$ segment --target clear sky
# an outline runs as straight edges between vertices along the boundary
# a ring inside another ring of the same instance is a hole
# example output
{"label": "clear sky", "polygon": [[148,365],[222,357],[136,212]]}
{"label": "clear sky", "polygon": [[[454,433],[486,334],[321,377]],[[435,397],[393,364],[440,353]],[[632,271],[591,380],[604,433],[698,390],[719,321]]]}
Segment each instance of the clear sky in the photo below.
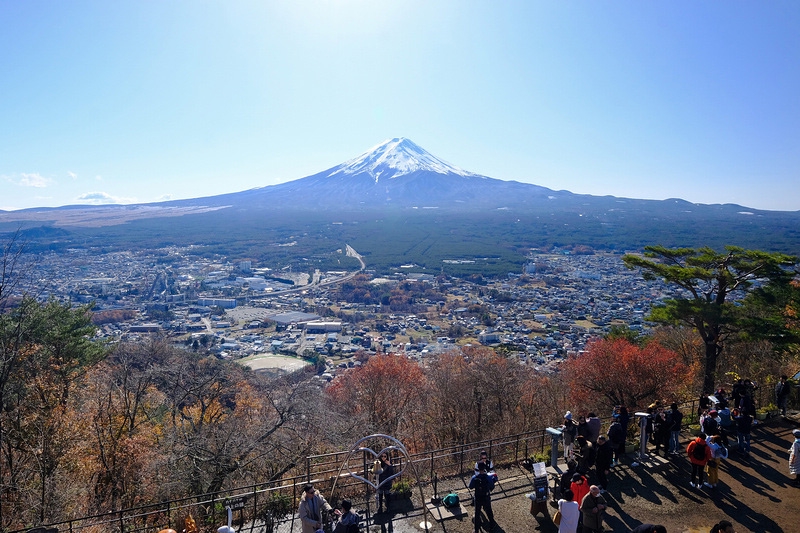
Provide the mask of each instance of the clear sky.
{"label": "clear sky", "polygon": [[578,193],[660,199],[675,197],[702,203],[736,203],[760,209],[800,210],[800,4],[796,1],[608,1],[330,0],[110,1],[0,0],[0,209],[102,202],[143,202],[221,194],[293,180],[332,167],[389,138],[404,136],[457,167],[496,178],[528,182]]}

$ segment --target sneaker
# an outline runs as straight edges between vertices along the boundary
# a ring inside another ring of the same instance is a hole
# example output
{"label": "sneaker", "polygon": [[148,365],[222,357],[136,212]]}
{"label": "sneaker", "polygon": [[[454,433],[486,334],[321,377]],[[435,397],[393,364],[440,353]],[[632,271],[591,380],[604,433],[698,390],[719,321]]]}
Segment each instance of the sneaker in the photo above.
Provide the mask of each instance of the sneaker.
{"label": "sneaker", "polygon": [[707,482],[706,481],[703,485],[708,488],[713,488],[713,486]]}
{"label": "sneaker", "polygon": [[694,482],[690,482],[690,486],[693,488],[697,488],[697,484],[696,486]]}

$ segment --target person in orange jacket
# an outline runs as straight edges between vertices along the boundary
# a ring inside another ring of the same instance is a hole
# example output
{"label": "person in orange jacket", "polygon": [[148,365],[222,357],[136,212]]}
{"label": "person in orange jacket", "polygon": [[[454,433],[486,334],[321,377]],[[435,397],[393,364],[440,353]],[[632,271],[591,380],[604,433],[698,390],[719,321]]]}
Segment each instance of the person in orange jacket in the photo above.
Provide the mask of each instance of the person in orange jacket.
{"label": "person in orange jacket", "polygon": [[[699,488],[703,484],[705,466],[712,457],[712,452],[706,441],[706,434],[700,433],[697,438],[691,441],[687,448],[687,452],[692,466],[691,480],[690,485],[695,488]],[[704,485],[711,487],[708,483]]]}

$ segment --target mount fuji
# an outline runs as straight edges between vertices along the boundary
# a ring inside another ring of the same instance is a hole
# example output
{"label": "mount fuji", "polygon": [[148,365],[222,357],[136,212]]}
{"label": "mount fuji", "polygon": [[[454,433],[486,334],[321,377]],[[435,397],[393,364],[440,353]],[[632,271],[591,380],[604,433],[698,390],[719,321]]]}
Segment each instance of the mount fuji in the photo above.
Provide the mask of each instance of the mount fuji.
{"label": "mount fuji", "polygon": [[574,198],[579,196],[565,191],[556,191],[535,185],[495,179],[464,170],[448,163],[428,152],[407,138],[400,137],[385,141],[355,158],[313,175],[288,182],[225,195],[165,203],[176,205],[197,205],[198,201],[210,205],[225,205],[269,208],[282,210],[303,209],[344,211],[395,208],[434,208],[468,210],[516,206],[566,197]]}
{"label": "mount fuji", "polygon": [[722,246],[733,242],[742,247],[800,253],[800,213],[756,210],[733,204],[695,204],[680,199],[650,200],[580,194],[514,181],[499,180],[461,169],[431,154],[405,137],[387,140],[353,159],[313,175],[279,184],[215,196],[136,205],[72,206],[0,212],[0,234],[23,228],[30,239],[50,245],[73,246],[92,236],[100,242],[129,242],[147,246],[157,242],[228,243],[229,235],[255,243],[268,234],[342,237],[347,230],[354,239],[363,238],[362,230],[386,236],[398,227],[414,227],[426,238],[467,246],[479,235],[491,242],[517,247],[579,243],[607,249],[637,249],[656,242],[669,246]]}

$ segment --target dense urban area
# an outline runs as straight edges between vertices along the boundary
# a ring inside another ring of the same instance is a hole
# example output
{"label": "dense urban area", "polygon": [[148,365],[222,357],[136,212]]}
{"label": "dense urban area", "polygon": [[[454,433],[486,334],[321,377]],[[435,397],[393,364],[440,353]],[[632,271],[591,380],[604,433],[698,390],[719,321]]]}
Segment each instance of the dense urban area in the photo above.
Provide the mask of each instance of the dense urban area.
{"label": "dense urban area", "polygon": [[271,371],[295,369],[320,356],[327,357],[330,378],[343,368],[360,365],[358,354],[403,353],[416,361],[459,345],[504,346],[521,364],[546,365],[583,350],[589,339],[607,332],[614,324],[642,330],[651,304],[673,294],[663,282],[650,282],[625,267],[619,254],[575,254],[571,252],[531,254],[523,272],[511,273],[502,281],[473,276],[466,280],[415,272],[414,265],[402,265],[394,275],[378,277],[366,267],[360,272],[337,271],[296,273],[246,261],[228,262],[224,258],[200,259],[190,249],[177,247],[139,253],[121,252],[98,254],[80,250],[34,258],[33,262],[40,270],[36,289],[42,299],[50,296],[79,303],[92,303],[99,336],[115,342],[159,334],[188,349],[211,350],[221,358],[239,360],[255,369]]}

